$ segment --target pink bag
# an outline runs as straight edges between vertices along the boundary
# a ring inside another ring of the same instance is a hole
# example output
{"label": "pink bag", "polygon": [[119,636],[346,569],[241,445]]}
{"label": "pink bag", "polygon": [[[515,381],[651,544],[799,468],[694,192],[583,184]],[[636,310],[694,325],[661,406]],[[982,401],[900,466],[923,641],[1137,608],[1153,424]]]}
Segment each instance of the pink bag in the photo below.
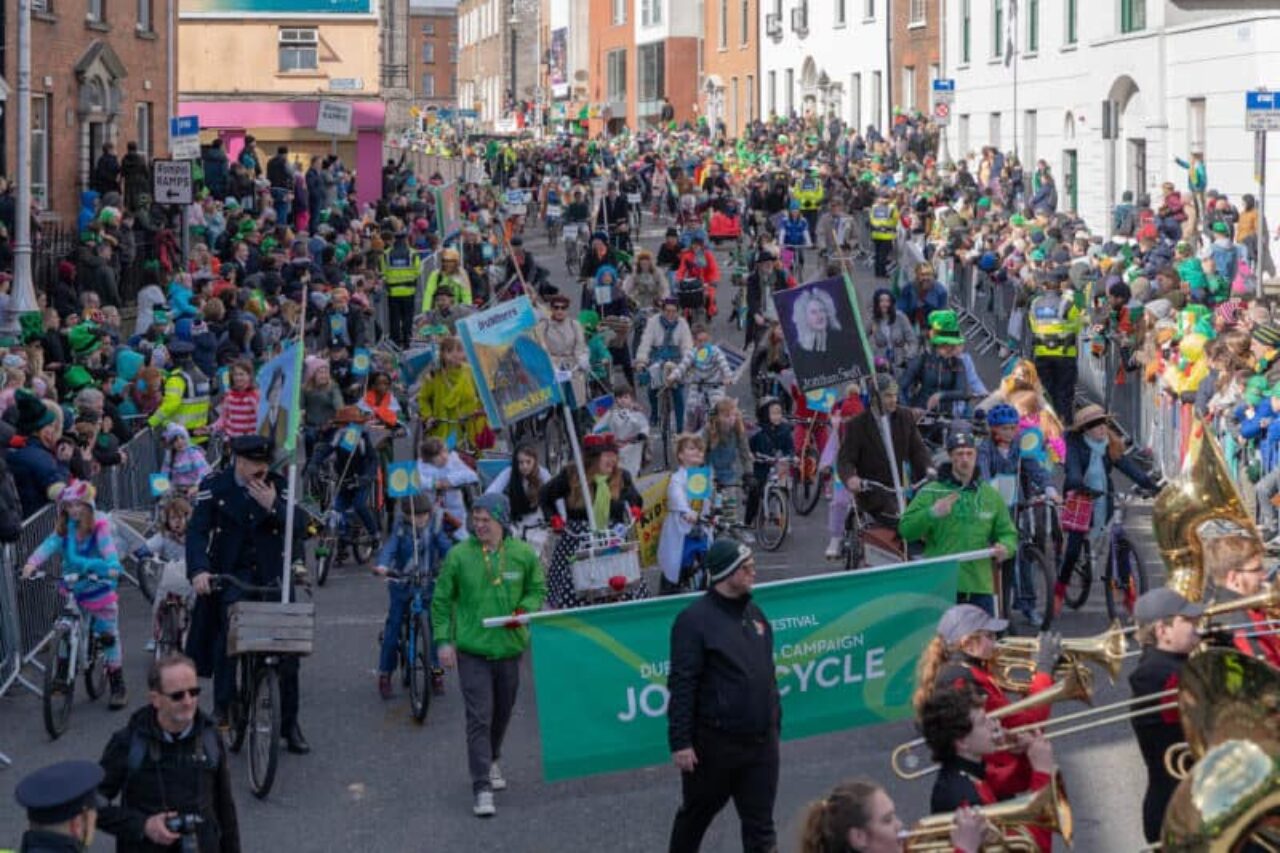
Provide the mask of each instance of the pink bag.
{"label": "pink bag", "polygon": [[1252,271],[1245,260],[1239,256],[1239,251],[1237,251],[1237,261],[1235,275],[1232,282],[1231,289],[1232,296],[1242,296],[1251,293],[1251,281],[1253,277]]}
{"label": "pink bag", "polygon": [[1093,504],[1093,499],[1081,492],[1072,492],[1067,493],[1060,515],[1060,519],[1063,529],[1074,532],[1087,532],[1090,528]]}

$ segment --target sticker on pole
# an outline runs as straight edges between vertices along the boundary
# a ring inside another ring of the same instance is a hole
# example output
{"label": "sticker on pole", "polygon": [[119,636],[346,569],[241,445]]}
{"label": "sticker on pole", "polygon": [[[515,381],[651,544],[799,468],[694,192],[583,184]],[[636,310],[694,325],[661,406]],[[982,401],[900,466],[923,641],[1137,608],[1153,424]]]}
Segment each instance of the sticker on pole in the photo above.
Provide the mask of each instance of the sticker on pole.
{"label": "sticker on pole", "polygon": [[155,159],[153,163],[153,198],[157,204],[183,205],[190,204],[193,199],[193,185],[191,161],[185,160]]}

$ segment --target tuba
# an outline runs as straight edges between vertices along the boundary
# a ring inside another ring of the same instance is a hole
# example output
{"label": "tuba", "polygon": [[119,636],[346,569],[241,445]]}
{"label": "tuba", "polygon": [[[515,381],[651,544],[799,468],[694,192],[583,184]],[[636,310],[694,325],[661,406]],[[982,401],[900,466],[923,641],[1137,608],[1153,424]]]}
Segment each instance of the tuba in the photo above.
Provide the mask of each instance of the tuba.
{"label": "tuba", "polygon": [[[1072,843],[1074,823],[1072,811],[1060,774],[1055,774],[1047,787],[1000,803],[981,807],[978,811],[986,818],[992,830],[980,849],[986,853],[1038,853],[1039,847],[1027,828],[1043,828],[1060,835],[1069,847]],[[910,831],[899,834],[905,853],[950,853],[954,850],[949,837],[955,821],[955,812],[930,815],[918,821]]]}
{"label": "tuba", "polygon": [[1188,449],[1180,472],[1158,496],[1153,507],[1153,519],[1156,542],[1168,571],[1168,585],[1191,602],[1202,600],[1205,584],[1202,540],[1215,523],[1241,528],[1254,537],[1260,539],[1258,532],[1238,493],[1216,440],[1210,435],[1201,419],[1194,422]]}

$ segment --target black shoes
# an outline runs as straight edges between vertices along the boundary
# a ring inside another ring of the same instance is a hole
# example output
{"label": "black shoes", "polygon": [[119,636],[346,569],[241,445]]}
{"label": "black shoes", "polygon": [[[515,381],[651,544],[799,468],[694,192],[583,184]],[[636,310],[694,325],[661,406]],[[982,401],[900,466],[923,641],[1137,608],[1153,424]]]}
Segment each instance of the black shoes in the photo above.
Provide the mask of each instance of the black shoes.
{"label": "black shoes", "polygon": [[311,749],[301,731],[299,726],[296,722],[285,731],[286,748],[289,753],[300,755],[305,755],[310,753]]}

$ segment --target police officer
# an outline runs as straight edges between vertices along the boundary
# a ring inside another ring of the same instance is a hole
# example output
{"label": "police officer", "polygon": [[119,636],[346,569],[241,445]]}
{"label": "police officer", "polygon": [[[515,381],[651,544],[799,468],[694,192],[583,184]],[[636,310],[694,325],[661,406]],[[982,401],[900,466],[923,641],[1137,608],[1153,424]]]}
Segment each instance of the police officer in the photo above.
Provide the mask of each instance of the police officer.
{"label": "police officer", "polygon": [[77,853],[88,850],[94,838],[101,801],[97,789],[105,774],[99,766],[89,761],[64,761],[41,769],[27,776],[18,783],[14,794],[18,804],[27,810],[28,828],[22,838],[20,853]]}
{"label": "police officer", "polygon": [[[252,586],[280,585],[284,569],[283,559],[287,504],[285,478],[269,470],[274,447],[272,440],[256,435],[238,437],[230,442],[235,464],[202,481],[186,537],[186,570],[198,595],[187,643],[187,654],[196,662],[199,675],[213,677],[215,717],[223,725],[235,693],[233,662],[226,656],[227,608],[236,601],[255,599],[232,585],[213,591],[212,574],[229,574]],[[311,751],[298,725],[298,658],[286,655],[280,663],[282,727],[289,752],[302,755]],[[294,530],[301,532],[305,522],[296,515]],[[293,552],[301,555],[300,545]]]}
{"label": "police officer", "polygon": [[793,187],[791,194],[793,201],[798,202],[800,210],[808,225],[810,233],[816,233],[818,212],[825,198],[825,188],[816,168],[811,166],[807,170],[803,178]]}
{"label": "police officer", "polygon": [[193,362],[194,346],[191,342],[178,340],[169,344],[168,349],[174,363],[165,378],[161,403],[148,420],[148,425],[153,428],[175,423],[184,426],[194,443],[203,443],[207,438],[204,432],[209,423],[211,386],[209,379]]}
{"label": "police officer", "polygon": [[388,295],[389,336],[402,348],[407,346],[410,338],[417,285],[421,271],[421,261],[418,255],[408,244],[406,230],[395,232],[393,243],[384,253],[381,263],[381,275]]}
{"label": "police officer", "polygon": [[100,816],[100,829],[117,837],[117,853],[141,853],[171,847],[190,835],[204,853],[239,853],[241,847],[226,751],[213,720],[199,709],[199,688],[195,665],[188,657],[172,654],[152,663],[148,678],[150,704],[134,713],[126,726],[114,734],[105,749],[100,763],[106,775],[99,788],[107,799],[120,798],[119,805],[103,805]]}
{"label": "police officer", "polygon": [[1077,376],[1077,343],[1086,316],[1076,303],[1072,291],[1062,292],[1062,286],[1069,276],[1066,267],[1058,267],[1038,277],[1044,291],[1032,301],[1029,312],[1029,320],[1033,342],[1034,363],[1042,383],[1060,420],[1067,423],[1074,413],[1074,393]]}
{"label": "police officer", "polygon": [[706,565],[712,588],[677,616],[671,632],[668,725],[668,737],[673,760],[681,772],[683,799],[674,819],[669,850],[674,853],[698,850],[707,826],[732,797],[740,820],[744,853],[777,849],[773,813],[779,770],[780,699],[775,673],[772,630],[768,619],[750,597],[755,580],[755,561],[749,548],[731,539],[717,539],[707,552]]}
{"label": "police officer", "polygon": [[869,214],[869,221],[874,251],[874,275],[879,278],[886,278],[890,274],[888,269],[896,238],[899,221],[899,211],[887,193],[881,193],[871,208]]}

